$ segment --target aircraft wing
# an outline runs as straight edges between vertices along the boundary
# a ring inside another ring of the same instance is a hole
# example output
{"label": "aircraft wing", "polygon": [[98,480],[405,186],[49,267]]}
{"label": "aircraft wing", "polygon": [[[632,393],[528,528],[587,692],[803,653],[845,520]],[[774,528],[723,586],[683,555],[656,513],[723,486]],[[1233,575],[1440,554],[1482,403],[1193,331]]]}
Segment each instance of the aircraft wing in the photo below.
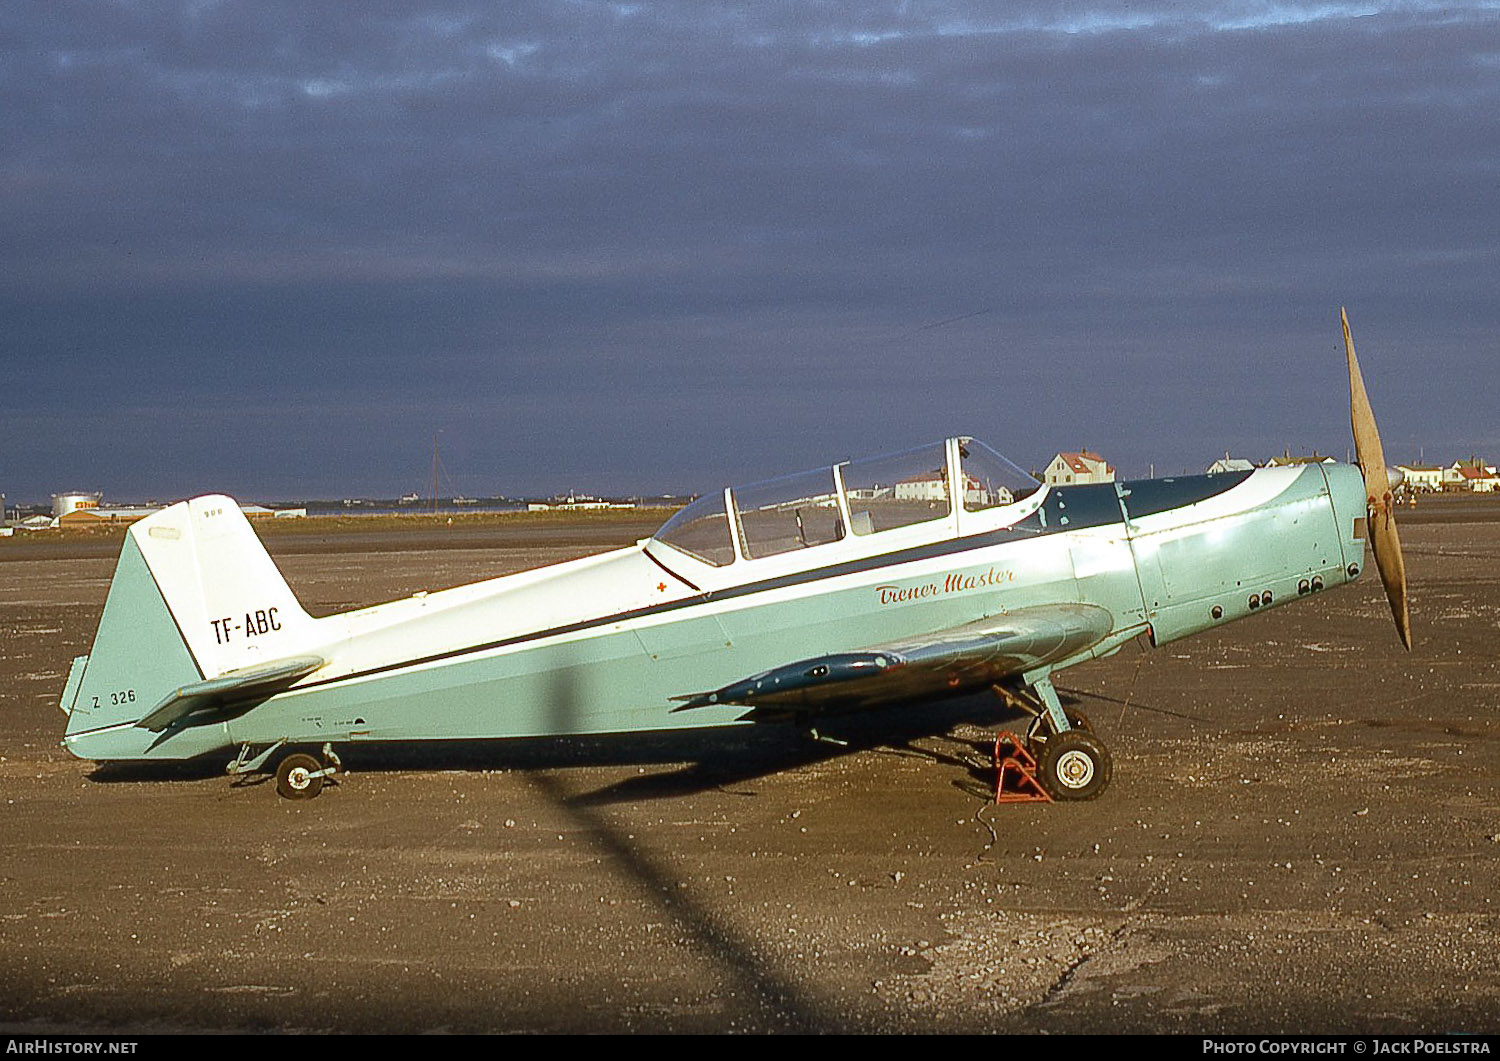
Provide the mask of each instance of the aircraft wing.
{"label": "aircraft wing", "polygon": [[1099,643],[1113,630],[1113,616],[1105,609],[1087,604],[1056,604],[1025,608],[918,637],[898,640],[847,653],[835,653],[797,661],[739,680],[714,691],[673,698],[684,701],[677,711],[727,703],[752,707],[749,718],[850,709],[987,687],[1004,677],[1062,661]]}
{"label": "aircraft wing", "polygon": [[297,680],[324,665],[326,661],[321,656],[309,655],[275,660],[228,672],[218,677],[184,685],[173,690],[135,725],[154,732],[162,732],[180,718],[211,704],[269,696],[290,687]]}

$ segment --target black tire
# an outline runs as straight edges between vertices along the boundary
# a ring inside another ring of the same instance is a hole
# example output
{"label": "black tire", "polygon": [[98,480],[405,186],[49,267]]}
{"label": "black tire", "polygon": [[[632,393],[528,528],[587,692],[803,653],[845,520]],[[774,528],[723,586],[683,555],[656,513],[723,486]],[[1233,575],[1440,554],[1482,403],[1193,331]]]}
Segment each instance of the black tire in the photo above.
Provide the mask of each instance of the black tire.
{"label": "black tire", "polygon": [[[1046,743],[1052,727],[1048,716],[1044,713],[1037,716],[1029,726],[1026,736],[1026,748],[1035,756],[1040,756],[1042,746]],[[1071,728],[1092,734],[1094,732],[1090,719],[1083,712],[1070,708],[1065,710],[1065,715]]]}
{"label": "black tire", "polygon": [[278,794],[285,798],[295,800],[305,800],[315,798],[322,789],[325,779],[320,773],[324,768],[322,763],[312,755],[297,753],[286,756],[280,761],[276,773],[276,786]]}
{"label": "black tire", "polygon": [[1080,730],[1092,734],[1094,730],[1087,715],[1078,710],[1069,708],[1064,711],[1071,728]]}
{"label": "black tire", "polygon": [[1112,763],[1107,747],[1096,737],[1081,728],[1050,736],[1041,747],[1037,759],[1039,781],[1053,799],[1075,801],[1096,799],[1106,789],[1112,777]]}

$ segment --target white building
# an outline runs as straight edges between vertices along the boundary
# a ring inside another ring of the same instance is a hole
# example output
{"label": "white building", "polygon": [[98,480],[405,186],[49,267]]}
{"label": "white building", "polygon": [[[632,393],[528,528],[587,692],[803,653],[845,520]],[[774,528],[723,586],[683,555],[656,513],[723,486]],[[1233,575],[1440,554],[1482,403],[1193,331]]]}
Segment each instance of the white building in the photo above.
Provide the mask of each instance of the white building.
{"label": "white building", "polygon": [[1057,454],[1044,471],[1044,481],[1049,485],[1073,485],[1115,482],[1115,470],[1100,456],[1086,450],[1079,452],[1062,452]]}
{"label": "white building", "polygon": [[1226,472],[1252,471],[1254,467],[1253,463],[1247,459],[1233,458],[1226,452],[1224,457],[1212,463],[1206,470],[1206,474],[1218,474]]}
{"label": "white building", "polygon": [[[939,469],[908,478],[896,484],[893,493],[895,499],[901,501],[941,502],[948,499],[946,469]],[[1000,485],[989,491],[977,478],[967,476],[965,486],[965,504],[971,508],[1008,504],[1013,498],[1012,491]]]}
{"label": "white building", "polygon": [[1315,449],[1310,456],[1292,456],[1288,450],[1284,450],[1283,455],[1270,458],[1263,466],[1268,467],[1282,467],[1308,464],[1313,463],[1337,463],[1336,457],[1319,455]]}
{"label": "white building", "polygon": [[920,474],[898,482],[894,488],[894,498],[899,501],[922,501],[926,502],[946,500],[948,495],[946,469],[940,469]]}
{"label": "white building", "polygon": [[1397,465],[1398,470],[1402,472],[1405,485],[1411,489],[1426,492],[1436,492],[1442,490],[1444,469],[1440,467],[1420,464]]}

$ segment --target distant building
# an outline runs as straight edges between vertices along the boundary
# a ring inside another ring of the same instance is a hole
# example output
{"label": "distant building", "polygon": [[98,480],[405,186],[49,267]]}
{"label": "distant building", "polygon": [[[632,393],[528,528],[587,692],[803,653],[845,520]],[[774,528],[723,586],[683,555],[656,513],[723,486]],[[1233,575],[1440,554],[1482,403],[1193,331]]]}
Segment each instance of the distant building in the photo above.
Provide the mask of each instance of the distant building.
{"label": "distant building", "polygon": [[596,499],[542,502],[529,502],[526,510],[532,512],[557,510],[566,511],[615,510],[632,509],[637,506],[632,502],[613,502]]}
{"label": "distant building", "polygon": [[1217,474],[1228,472],[1250,471],[1254,469],[1253,463],[1247,459],[1233,458],[1226,452],[1224,457],[1212,463],[1206,470],[1206,474]]}
{"label": "distant building", "polygon": [[966,477],[964,502],[967,507],[975,509],[1007,505],[1014,501],[1014,494],[1009,488],[998,484],[988,488],[975,477]]}
{"label": "distant building", "polygon": [[937,469],[910,477],[895,484],[894,491],[894,499],[901,501],[945,501],[948,495],[946,469]]}
{"label": "distant building", "polygon": [[[554,510],[575,511],[632,509],[636,507],[634,502],[613,502],[591,495],[578,495],[573,490],[566,495],[557,495],[546,502],[533,502],[528,504],[527,511],[549,511]],[[455,498],[455,504],[460,503],[460,499]]]}
{"label": "distant building", "polygon": [[133,523],[160,510],[159,507],[150,507],[113,506],[109,507],[85,507],[75,508],[55,518],[57,525],[64,528],[99,525],[109,523]]}
{"label": "distant building", "polygon": [[1403,473],[1405,485],[1414,491],[1435,492],[1442,490],[1444,469],[1440,467],[1420,464],[1398,465],[1397,469]]}
{"label": "distant building", "polygon": [[1486,464],[1477,458],[1471,458],[1467,461],[1462,460],[1443,470],[1443,489],[1473,492],[1494,492],[1500,489],[1500,478],[1495,467]]}
{"label": "distant building", "polygon": [[1319,455],[1315,449],[1311,455],[1299,456],[1292,456],[1288,450],[1284,450],[1283,455],[1270,458],[1263,467],[1281,467],[1319,463],[1337,463],[1336,457]]}
{"label": "distant building", "polygon": [[96,492],[66,492],[52,495],[52,513],[54,518],[60,518],[70,512],[80,509],[97,508],[102,501],[102,493]]}
{"label": "distant building", "polygon": [[[163,510],[166,506],[155,504],[141,506],[107,506],[93,505],[76,507],[54,518],[57,525],[63,527],[95,526],[108,523],[132,523]],[[252,503],[239,504],[241,512],[251,520],[306,517],[306,508],[276,509]]]}
{"label": "distant building", "polygon": [[1099,455],[1086,450],[1079,452],[1059,452],[1048,465],[1044,473],[1044,482],[1049,485],[1073,485],[1115,482],[1115,470]]}
{"label": "distant building", "polygon": [[[946,469],[937,469],[910,477],[897,483],[892,493],[896,500],[931,502],[946,501],[948,496]],[[1002,486],[989,490],[978,479],[966,475],[965,490],[965,503],[971,507],[986,507],[1011,503],[1013,492]]]}

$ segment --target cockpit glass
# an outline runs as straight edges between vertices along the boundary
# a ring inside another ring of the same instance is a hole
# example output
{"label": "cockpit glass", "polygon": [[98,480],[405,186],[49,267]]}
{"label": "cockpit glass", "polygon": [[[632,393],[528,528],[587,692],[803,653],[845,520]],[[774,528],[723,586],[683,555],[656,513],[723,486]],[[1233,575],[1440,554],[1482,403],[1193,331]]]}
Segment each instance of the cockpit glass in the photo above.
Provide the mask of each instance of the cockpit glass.
{"label": "cockpit glass", "polygon": [[1030,475],[983,443],[971,438],[960,438],[959,445],[965,511],[976,511],[1008,505],[1031,495],[1042,485]]}
{"label": "cockpit glass", "polygon": [[747,558],[756,558],[837,541],[844,536],[832,469],[823,468],[733,489],[732,496],[738,514],[744,552]]}
{"label": "cockpit glass", "polygon": [[719,491],[694,501],[680,510],[657,531],[654,538],[695,558],[716,566],[722,566],[734,562],[734,550],[728,515],[725,508],[723,491]]}
{"label": "cockpit glass", "polygon": [[939,443],[912,450],[849,462],[839,466],[851,516],[851,528],[855,534],[863,535],[946,517],[951,511],[945,443]]}
{"label": "cockpit glass", "polygon": [[[655,533],[654,539],[706,563],[723,567],[736,559],[734,533],[739,533],[740,556],[755,559],[836,542],[851,534],[861,536],[947,518],[954,511],[946,442],[854,461],[727,490],[733,512],[726,508],[726,491],[704,496],[680,510]],[[957,439],[964,511],[975,512],[1007,506],[1038,491],[1042,484],[1005,458],[974,438]],[[840,485],[847,503],[847,526],[840,505]]]}

